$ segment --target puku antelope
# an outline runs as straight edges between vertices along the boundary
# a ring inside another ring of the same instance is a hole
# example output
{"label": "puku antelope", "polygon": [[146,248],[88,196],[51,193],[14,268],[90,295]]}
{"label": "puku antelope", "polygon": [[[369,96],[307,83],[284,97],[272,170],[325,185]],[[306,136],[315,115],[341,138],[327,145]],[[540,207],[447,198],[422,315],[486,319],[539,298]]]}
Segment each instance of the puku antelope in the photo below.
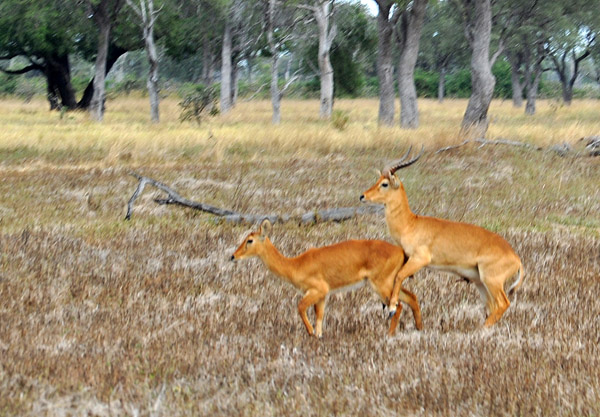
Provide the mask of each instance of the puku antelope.
{"label": "puku antelope", "polygon": [[[383,241],[373,240],[351,240],[324,247],[310,249],[296,257],[288,258],[282,255],[271,242],[268,236],[272,228],[271,223],[266,218],[261,224],[259,230],[249,234],[231,257],[232,261],[258,256],[271,272],[292,284],[305,294],[298,305],[298,311],[309,335],[322,336],[322,325],[328,293],[361,284],[368,280],[383,301],[387,304],[394,285],[394,278],[406,260],[402,248]],[[400,286],[398,297],[412,308],[416,329],[422,329],[421,313],[417,298],[414,294]],[[403,306],[399,305],[393,316],[388,333],[393,335]],[[306,311],[313,304],[316,320],[315,330],[309,321]]]}
{"label": "puku antelope", "polygon": [[510,278],[518,274],[518,278],[509,289],[509,295],[521,285],[523,277],[523,267],[519,257],[505,239],[494,233],[475,225],[416,215],[410,210],[406,193],[403,184],[395,174],[397,170],[408,167],[417,161],[423,153],[406,162],[410,148],[403,158],[385,167],[376,183],[360,197],[360,201],[370,201],[384,204],[386,221],[391,235],[404,250],[408,259],[398,273],[390,300],[390,314],[394,314],[402,281],[424,267],[428,267],[456,274],[475,284],[488,310],[485,326],[490,327],[499,320],[510,304],[504,290],[504,284]]}

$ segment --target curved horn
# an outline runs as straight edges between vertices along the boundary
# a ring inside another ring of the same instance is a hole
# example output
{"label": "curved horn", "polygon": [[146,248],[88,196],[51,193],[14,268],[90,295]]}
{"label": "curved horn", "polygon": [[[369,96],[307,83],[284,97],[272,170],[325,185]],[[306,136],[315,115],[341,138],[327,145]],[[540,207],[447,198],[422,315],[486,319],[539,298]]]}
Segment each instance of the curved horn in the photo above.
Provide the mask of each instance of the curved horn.
{"label": "curved horn", "polygon": [[419,154],[408,162],[404,162],[407,157],[412,149],[412,144],[408,150],[406,154],[399,160],[389,165],[385,168],[384,172],[388,173],[391,175],[395,173],[398,170],[409,166],[416,162],[424,153],[424,144]]}
{"label": "curved horn", "polygon": [[392,171],[392,170],[397,164],[401,164],[407,157],[410,153],[412,148],[412,145],[410,145],[406,153],[399,159],[393,162],[386,165],[382,171],[383,174],[387,175],[391,175],[396,170]]}

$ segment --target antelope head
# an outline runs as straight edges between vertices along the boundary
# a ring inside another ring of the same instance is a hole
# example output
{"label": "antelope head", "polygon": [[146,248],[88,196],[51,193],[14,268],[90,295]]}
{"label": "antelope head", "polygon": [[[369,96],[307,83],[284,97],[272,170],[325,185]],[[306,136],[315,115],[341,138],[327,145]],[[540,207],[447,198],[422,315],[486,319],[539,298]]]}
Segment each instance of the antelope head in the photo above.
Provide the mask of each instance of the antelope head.
{"label": "antelope head", "polygon": [[232,262],[233,261],[244,259],[250,257],[260,255],[261,251],[268,236],[272,228],[272,224],[268,219],[264,219],[261,223],[259,229],[248,234],[247,236],[231,257]]}
{"label": "antelope head", "polygon": [[396,171],[400,169],[405,168],[415,163],[424,153],[424,147],[422,147],[421,152],[415,157],[407,161],[407,159],[412,149],[412,145],[402,158],[387,165],[382,172],[379,172],[379,177],[375,184],[360,196],[360,201],[364,202],[368,201],[385,204],[392,198],[395,196],[398,191],[404,192],[404,188],[402,183],[396,175]]}

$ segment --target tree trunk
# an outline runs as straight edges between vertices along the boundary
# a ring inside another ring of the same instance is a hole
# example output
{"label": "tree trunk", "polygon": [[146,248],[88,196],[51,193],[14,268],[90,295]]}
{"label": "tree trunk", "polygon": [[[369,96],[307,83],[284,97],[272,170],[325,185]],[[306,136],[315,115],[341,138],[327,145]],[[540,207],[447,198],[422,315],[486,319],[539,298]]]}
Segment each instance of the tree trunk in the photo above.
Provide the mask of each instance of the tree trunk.
{"label": "tree trunk", "polygon": [[272,56],[271,61],[271,81],[270,85],[271,99],[273,112],[272,119],[272,123],[276,125],[280,124],[281,118],[280,108],[281,98],[281,94],[279,90],[278,81],[279,53],[275,52]]}
{"label": "tree trunk", "polygon": [[232,106],[231,99],[232,62],[232,31],[231,24],[228,19],[225,25],[222,49],[221,80],[220,101],[221,113],[226,114],[229,112]]}
{"label": "tree trunk", "polygon": [[440,73],[438,85],[438,100],[440,104],[444,101],[445,93],[445,87],[446,67],[444,66],[440,69]]}
{"label": "tree trunk", "polygon": [[327,119],[331,117],[333,104],[334,76],[332,65],[331,66],[329,51],[319,53],[320,84],[320,118]]}
{"label": "tree trunk", "polygon": [[333,102],[334,80],[333,68],[330,59],[330,51],[333,40],[336,36],[337,28],[334,23],[329,27],[330,14],[333,1],[327,0],[321,0],[314,8],[314,13],[318,28],[319,43],[318,50],[318,61],[320,76],[320,117],[326,119],[331,117]]}
{"label": "tree trunk", "polygon": [[562,88],[562,96],[565,105],[570,105],[573,97],[573,88],[578,75],[580,62],[590,56],[591,52],[588,47],[579,57],[576,54],[575,50],[570,50],[573,68],[571,72],[569,68],[569,63],[567,60],[568,51],[563,51],[560,61],[552,54],[551,58],[554,64],[554,69],[557,73],[561,82]]}
{"label": "tree trunk", "polygon": [[392,126],[393,124],[395,109],[395,99],[392,48],[392,44],[393,26],[389,19],[391,4],[383,4],[383,2],[378,2],[379,7],[379,11],[377,19],[378,25],[378,46],[377,69],[379,84],[379,106],[378,121],[379,125],[388,126]]}
{"label": "tree trunk", "polygon": [[535,80],[537,81],[531,83],[531,84],[527,89],[527,98],[525,110],[525,114],[531,115],[535,114],[536,108],[536,103],[537,95],[539,84],[539,79]]}
{"label": "tree trunk", "polygon": [[159,60],[154,38],[154,25],[156,18],[156,14],[154,8],[153,0],[144,1],[140,0],[140,8],[135,10],[139,13],[142,20],[143,35],[149,66],[149,70],[147,82],[147,86],[150,102],[151,121],[155,123],[159,123],[159,88],[158,84],[159,78]]}
{"label": "tree trunk", "polygon": [[[71,83],[70,66],[68,55],[54,55],[46,58],[46,66],[45,73],[47,80],[48,99],[50,103],[51,110],[63,107],[67,109],[74,109],[77,105],[75,91]],[[60,96],[60,105],[58,102]]]}
{"label": "tree trunk", "polygon": [[[106,64],[106,74],[108,74],[113,66],[121,56],[127,52],[127,50],[121,47],[111,44],[109,47],[107,63]],[[86,87],[82,96],[79,102],[77,103],[76,108],[85,110],[89,109],[92,98],[94,91],[94,79],[92,78]]]}
{"label": "tree trunk", "polygon": [[538,43],[537,52],[537,57],[535,63],[533,64],[533,68],[530,69],[530,63],[527,61],[528,69],[527,67],[526,86],[527,99],[525,113],[529,115],[535,114],[536,108],[536,102],[539,84],[543,70],[542,67],[542,63],[545,58],[545,49],[542,43]]}
{"label": "tree trunk", "polygon": [[517,57],[512,57],[512,55],[509,59],[511,66],[511,75],[512,97],[513,107],[520,108],[523,104],[523,85],[521,82],[520,63]]}
{"label": "tree trunk", "polygon": [[[489,53],[492,23],[491,5],[490,0],[474,0],[474,8],[466,24],[466,35],[472,51],[471,63],[472,91],[462,123],[461,130],[480,137],[485,135],[489,123],[487,115],[492,98],[495,84],[495,78],[492,73]],[[467,0],[467,7],[472,2]]]}
{"label": "tree trunk", "polygon": [[280,124],[281,118],[280,110],[281,94],[278,84],[278,78],[280,54],[278,45],[274,35],[275,29],[276,0],[269,0],[267,20],[267,40],[271,54],[271,73],[270,90],[273,113],[272,118],[272,123],[276,125]]}
{"label": "tree trunk", "polygon": [[567,81],[568,82],[561,82],[562,90],[562,96],[564,104],[568,106],[571,105],[573,96],[573,85]]}
{"label": "tree trunk", "polygon": [[154,42],[153,28],[149,28],[148,35],[146,39],[146,47],[148,56],[149,70],[147,85],[150,100],[151,114],[151,118],[152,122],[159,123],[159,89],[158,82],[159,78],[158,61],[158,56]]}
{"label": "tree trunk", "polygon": [[427,0],[415,0],[410,11],[405,11],[402,17],[400,43],[401,49],[398,67],[398,84],[401,107],[400,124],[402,128],[406,128],[413,129],[418,127],[419,123],[416,88],[414,81],[414,70],[416,63],[418,54],[420,38],[425,15]]}
{"label": "tree trunk", "polygon": [[211,62],[211,54],[212,50],[211,50],[209,42],[205,39],[203,42],[202,51],[202,66],[201,81],[206,85],[210,85],[210,77],[209,70],[211,65],[210,60]]}
{"label": "tree trunk", "polygon": [[98,6],[94,12],[94,18],[99,29],[97,53],[95,64],[94,81],[93,83],[94,89],[89,109],[92,118],[97,121],[102,121],[104,113],[105,89],[105,81],[110,34],[111,28],[111,24],[108,7],[108,1],[103,0]]}
{"label": "tree trunk", "polygon": [[232,85],[231,98],[232,106],[235,106],[237,102],[239,90],[239,69],[237,63],[233,66],[232,73]]}

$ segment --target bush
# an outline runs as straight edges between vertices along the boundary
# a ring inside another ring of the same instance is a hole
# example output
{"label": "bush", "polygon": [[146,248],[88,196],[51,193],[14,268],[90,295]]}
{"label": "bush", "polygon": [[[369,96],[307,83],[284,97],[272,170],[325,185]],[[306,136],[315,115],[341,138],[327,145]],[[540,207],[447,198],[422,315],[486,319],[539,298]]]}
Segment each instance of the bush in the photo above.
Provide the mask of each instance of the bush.
{"label": "bush", "polygon": [[145,91],[146,87],[146,79],[139,78],[133,75],[127,75],[121,81],[117,82],[107,82],[107,89],[113,94],[118,95],[122,94],[129,95],[133,91]]}
{"label": "bush", "polygon": [[448,74],[446,80],[446,96],[450,97],[459,98],[468,98],[471,93],[471,72],[467,69],[463,69],[454,73]]}
{"label": "bush", "polygon": [[430,98],[437,96],[439,79],[439,74],[435,72],[422,70],[423,69],[415,69],[414,79],[418,97]]}
{"label": "bush", "polygon": [[349,121],[349,114],[347,111],[339,110],[334,110],[332,113],[331,120],[332,124],[335,128],[339,130],[343,130],[346,128]]}
{"label": "bush", "polygon": [[14,94],[17,86],[17,77],[13,75],[3,74],[5,73],[0,72],[0,96],[9,95]]}
{"label": "bush", "polygon": [[512,88],[511,73],[510,64],[505,61],[497,61],[493,67],[492,72],[496,78],[496,82],[494,90],[494,98],[500,98],[507,99],[512,97]]}
{"label": "bush", "polygon": [[190,120],[195,121],[200,124],[206,115],[213,116],[217,115],[219,112],[217,104],[218,90],[216,85],[210,86],[206,86],[202,84],[195,84],[193,91],[187,94],[179,105],[182,109],[180,116],[181,122]]}

